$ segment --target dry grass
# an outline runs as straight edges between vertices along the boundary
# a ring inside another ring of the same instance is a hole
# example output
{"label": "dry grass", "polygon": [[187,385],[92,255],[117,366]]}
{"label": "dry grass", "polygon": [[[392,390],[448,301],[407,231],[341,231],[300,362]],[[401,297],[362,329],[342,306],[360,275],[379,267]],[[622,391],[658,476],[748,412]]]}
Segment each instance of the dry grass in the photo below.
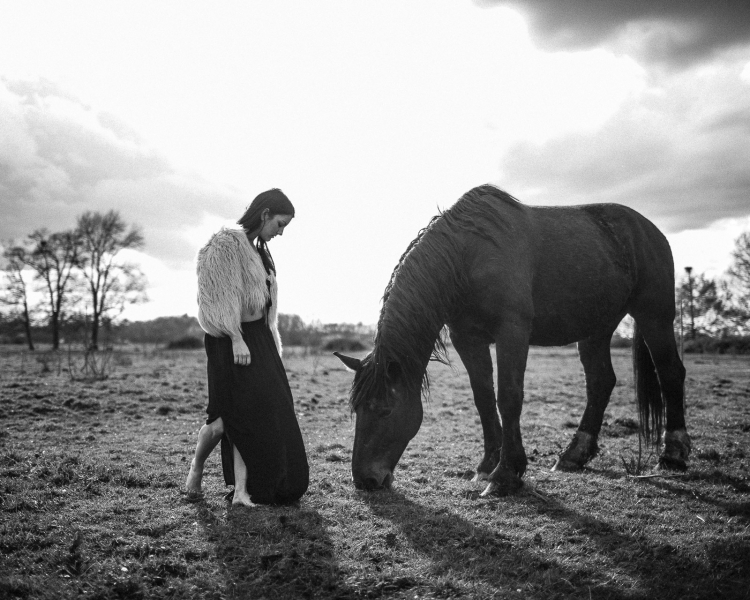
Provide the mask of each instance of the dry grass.
{"label": "dry grass", "polygon": [[72,380],[15,349],[0,349],[0,597],[17,598],[615,598],[746,598],[750,580],[750,358],[688,356],[688,427],[694,443],[691,470],[683,477],[630,477],[626,465],[648,476],[654,459],[639,454],[627,352],[616,351],[616,370],[623,380],[614,393],[600,440],[601,453],[582,474],[549,473],[556,456],[567,444],[584,409],[582,371],[572,349],[531,352],[522,429],[530,462],[525,487],[515,497],[479,499],[482,486],[469,481],[481,454],[480,430],[465,372],[456,357],[455,369],[434,364],[432,394],[421,430],[400,460],[393,492],[355,492],[348,478],[354,426],[346,405],[350,376],[333,357],[289,356],[285,359],[311,464],[311,488],[298,506],[231,510],[225,502],[218,453],[209,460],[203,502],[190,503],[180,494],[205,405],[204,358],[201,351],[115,351],[109,378],[101,381]]}

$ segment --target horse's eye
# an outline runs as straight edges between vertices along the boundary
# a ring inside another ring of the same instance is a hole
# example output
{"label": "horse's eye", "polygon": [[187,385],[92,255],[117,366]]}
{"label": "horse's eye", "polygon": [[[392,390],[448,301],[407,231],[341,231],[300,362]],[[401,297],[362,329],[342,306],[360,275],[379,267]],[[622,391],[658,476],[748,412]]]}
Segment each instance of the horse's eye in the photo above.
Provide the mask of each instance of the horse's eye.
{"label": "horse's eye", "polygon": [[381,418],[386,418],[390,416],[393,410],[391,407],[379,405],[372,402],[369,407],[370,411],[372,411],[376,417]]}

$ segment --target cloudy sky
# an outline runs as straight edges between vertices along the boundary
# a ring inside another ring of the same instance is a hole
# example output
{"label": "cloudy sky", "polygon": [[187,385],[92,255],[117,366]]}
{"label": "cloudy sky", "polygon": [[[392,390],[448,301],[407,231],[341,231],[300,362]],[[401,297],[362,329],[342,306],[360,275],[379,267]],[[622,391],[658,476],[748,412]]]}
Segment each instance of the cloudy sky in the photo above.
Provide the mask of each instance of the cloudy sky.
{"label": "cloudy sky", "polygon": [[56,231],[71,227],[81,212],[117,209],[127,222],[141,226],[147,245],[135,257],[149,277],[151,302],[126,311],[131,320],[196,312],[194,258],[212,231],[234,222],[257,192],[280,186],[296,205],[297,219],[271,246],[279,271],[281,311],[323,321],[376,322],[381,294],[404,247],[440,208],[447,208],[469,188],[491,181],[531,205],[619,202],[641,211],[668,234],[679,273],[687,265],[714,277],[727,269],[734,238],[750,228],[750,11],[745,2],[553,0],[308,0],[49,2],[0,0],[0,240],[19,239],[41,226]]}

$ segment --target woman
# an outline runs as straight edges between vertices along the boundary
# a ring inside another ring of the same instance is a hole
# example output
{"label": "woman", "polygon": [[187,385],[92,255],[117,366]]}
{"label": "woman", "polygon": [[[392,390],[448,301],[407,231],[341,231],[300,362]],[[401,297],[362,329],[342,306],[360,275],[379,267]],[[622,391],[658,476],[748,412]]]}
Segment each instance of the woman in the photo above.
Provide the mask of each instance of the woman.
{"label": "woman", "polygon": [[307,490],[309,471],[304,445],[294,410],[292,395],[281,359],[281,343],[276,324],[277,315],[275,266],[266,243],[282,233],[294,216],[294,208],[288,198],[277,188],[258,194],[238,223],[243,229],[223,229],[213,236],[198,254],[198,320],[205,333],[205,344],[208,361],[208,418],[200,431],[186,486],[189,497],[200,497],[204,461],[221,439],[223,473],[228,486],[234,484],[233,505],[252,506],[256,503],[282,503],[296,501]]}

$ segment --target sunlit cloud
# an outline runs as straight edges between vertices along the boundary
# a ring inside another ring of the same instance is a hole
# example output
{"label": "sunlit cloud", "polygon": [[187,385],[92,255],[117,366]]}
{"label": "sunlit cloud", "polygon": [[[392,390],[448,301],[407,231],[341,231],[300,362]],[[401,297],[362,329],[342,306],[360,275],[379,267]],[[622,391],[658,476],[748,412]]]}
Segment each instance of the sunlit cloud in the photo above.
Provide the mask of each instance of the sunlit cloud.
{"label": "sunlit cloud", "polygon": [[750,172],[746,166],[750,152],[750,96],[745,82],[739,76],[740,66],[735,60],[709,68],[696,67],[659,80],[621,105],[615,114],[599,129],[559,136],[544,143],[523,142],[511,149],[502,160],[500,182],[530,202],[537,204],[575,204],[591,202],[617,202],[637,208],[670,232],[704,227],[715,221],[747,214],[750,196]]}

